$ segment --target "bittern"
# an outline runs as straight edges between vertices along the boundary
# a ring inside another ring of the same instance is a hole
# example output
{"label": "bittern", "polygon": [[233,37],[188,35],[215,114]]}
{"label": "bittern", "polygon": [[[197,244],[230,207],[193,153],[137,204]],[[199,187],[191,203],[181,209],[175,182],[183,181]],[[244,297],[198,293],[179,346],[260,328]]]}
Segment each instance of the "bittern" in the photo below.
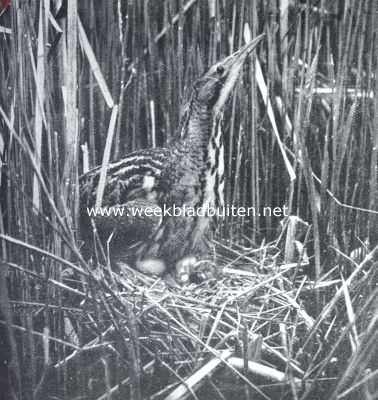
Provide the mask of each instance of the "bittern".
{"label": "bittern", "polygon": [[[260,35],[230,56],[214,65],[194,83],[190,98],[180,122],[177,139],[164,148],[154,148],[135,151],[120,160],[109,165],[107,171],[102,206],[126,209],[139,208],[143,211],[149,206],[155,206],[161,209],[173,207],[197,209],[223,206],[224,172],[223,139],[219,121],[224,106],[231,94],[243,65],[264,35]],[[196,215],[176,217],[168,215],[149,217],[138,214],[139,217],[113,215],[105,216],[97,215],[93,219],[100,237],[105,238],[112,235],[110,250],[111,258],[116,262],[125,261],[143,271],[161,273],[170,271],[179,265],[182,260],[194,260],[204,257],[208,251],[207,239],[210,228],[210,217],[206,215]],[[81,209],[81,230],[87,233],[90,227],[87,207],[94,207],[101,167],[97,167],[80,177]],[[148,260],[160,260],[156,263],[148,264]]]}

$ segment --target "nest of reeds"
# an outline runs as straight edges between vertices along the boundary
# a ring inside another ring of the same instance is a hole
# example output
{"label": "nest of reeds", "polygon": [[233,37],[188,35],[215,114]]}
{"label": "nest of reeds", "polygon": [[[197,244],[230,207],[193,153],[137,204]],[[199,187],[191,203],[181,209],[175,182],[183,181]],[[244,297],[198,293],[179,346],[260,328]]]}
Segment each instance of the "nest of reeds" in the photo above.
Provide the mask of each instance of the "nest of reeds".
{"label": "nest of reeds", "polygon": [[172,278],[158,278],[144,275],[134,270],[126,268],[121,275],[99,268],[84,286],[84,290],[74,289],[73,297],[79,302],[79,309],[68,313],[65,323],[71,331],[69,341],[78,347],[54,367],[74,371],[78,369],[69,367],[80,362],[80,374],[74,373],[71,378],[81,387],[86,384],[89,398],[106,399],[109,394],[123,396],[176,399],[200,393],[212,396],[216,393],[239,393],[249,389],[262,398],[278,390],[293,390],[292,385],[299,387],[304,374],[302,367],[291,355],[299,348],[298,337],[313,327],[313,320],[299,302],[292,281],[300,275],[301,262],[289,264],[280,263],[280,253],[276,247],[269,245],[254,249],[239,248],[235,249],[227,248],[227,255],[218,254],[217,265],[221,272],[218,278],[195,284],[177,285]]}

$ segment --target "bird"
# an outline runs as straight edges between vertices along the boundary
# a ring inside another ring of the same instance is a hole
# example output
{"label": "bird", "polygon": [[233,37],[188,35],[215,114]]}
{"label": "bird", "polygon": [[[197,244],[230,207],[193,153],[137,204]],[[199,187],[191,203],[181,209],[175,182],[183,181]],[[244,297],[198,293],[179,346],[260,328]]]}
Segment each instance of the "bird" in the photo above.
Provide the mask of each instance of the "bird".
{"label": "bird", "polygon": [[[87,241],[93,226],[103,242],[108,237],[111,258],[117,264],[124,262],[145,273],[163,275],[172,271],[185,277],[185,281],[197,264],[209,255],[209,239],[211,217],[205,215],[189,214],[174,217],[169,211],[173,206],[177,209],[206,210],[206,207],[220,207],[224,205],[223,192],[225,183],[223,137],[220,122],[225,105],[235,86],[245,61],[263,38],[263,33],[229,56],[213,65],[194,82],[190,95],[179,124],[177,137],[165,147],[143,149],[132,152],[118,161],[108,164],[101,207],[126,210],[126,215],[97,215],[89,217],[88,210],[95,205],[101,170],[101,166],[88,171],[79,178],[80,192],[80,229]],[[137,208],[145,211],[152,208],[157,211],[153,216],[142,213],[135,215],[131,211]]]}

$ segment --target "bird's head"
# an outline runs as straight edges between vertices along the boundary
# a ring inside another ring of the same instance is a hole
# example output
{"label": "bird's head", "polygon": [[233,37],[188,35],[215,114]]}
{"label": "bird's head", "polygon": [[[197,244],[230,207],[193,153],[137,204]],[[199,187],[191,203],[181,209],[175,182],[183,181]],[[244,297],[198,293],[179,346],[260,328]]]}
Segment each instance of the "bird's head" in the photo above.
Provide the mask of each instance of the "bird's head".
{"label": "bird's head", "polygon": [[235,85],[241,69],[245,61],[249,55],[253,51],[264,36],[263,34],[257,37],[237,51],[223,60],[215,64],[203,75],[195,82],[194,86],[196,93],[196,98],[200,103],[214,109],[215,113],[219,112],[226,102]]}

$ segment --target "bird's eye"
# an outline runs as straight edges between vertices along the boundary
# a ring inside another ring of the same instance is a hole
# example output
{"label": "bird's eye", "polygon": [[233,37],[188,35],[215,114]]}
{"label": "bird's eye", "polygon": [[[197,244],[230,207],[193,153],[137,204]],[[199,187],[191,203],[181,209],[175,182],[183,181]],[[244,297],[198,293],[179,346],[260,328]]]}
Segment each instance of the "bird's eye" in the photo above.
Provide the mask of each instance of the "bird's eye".
{"label": "bird's eye", "polygon": [[217,66],[216,70],[219,75],[222,75],[224,72],[224,67],[222,65],[218,65],[220,66]]}

